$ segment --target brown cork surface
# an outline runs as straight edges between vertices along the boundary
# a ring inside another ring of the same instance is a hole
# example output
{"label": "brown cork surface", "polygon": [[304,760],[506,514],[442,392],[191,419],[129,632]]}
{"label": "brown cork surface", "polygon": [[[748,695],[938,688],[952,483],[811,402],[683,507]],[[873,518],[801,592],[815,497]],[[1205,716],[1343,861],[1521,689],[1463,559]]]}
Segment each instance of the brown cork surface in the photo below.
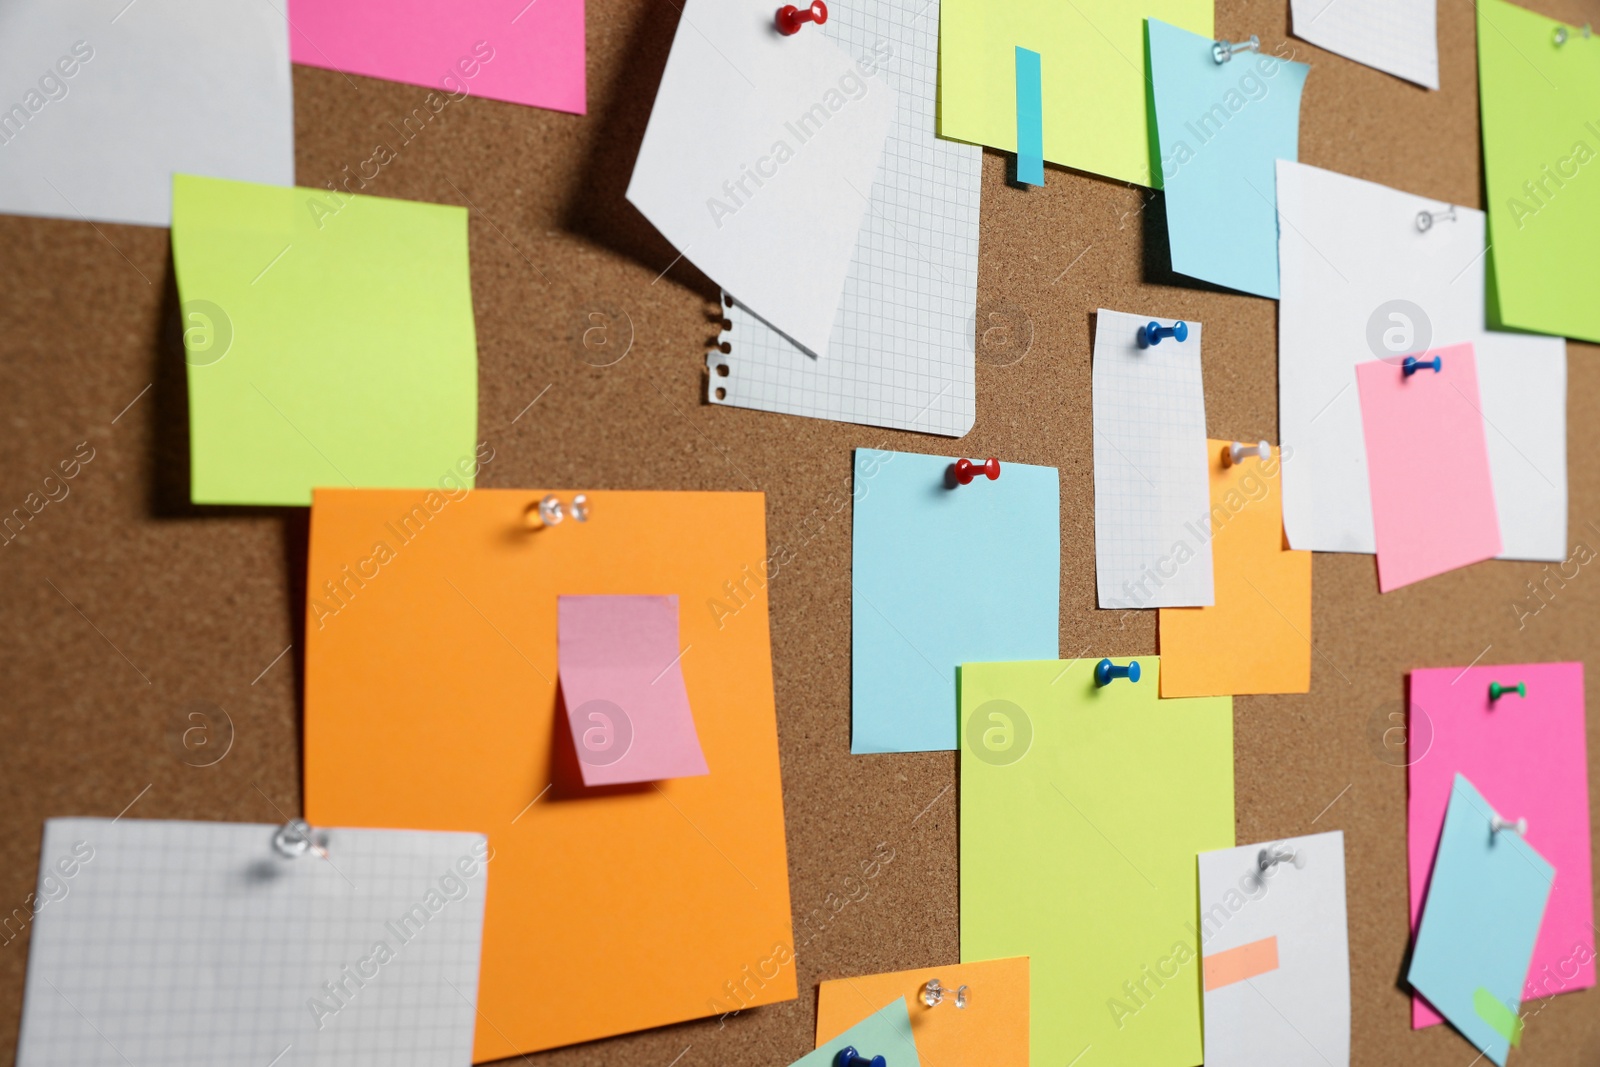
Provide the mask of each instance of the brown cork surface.
{"label": "brown cork surface", "polygon": [[[1056,465],[1062,474],[1062,654],[1151,654],[1156,614],[1095,609],[1089,368],[1092,310],[1102,307],[1203,321],[1209,435],[1276,439],[1275,304],[1202,289],[1165,275],[1150,193],[1051,167],[1043,190],[1008,188],[1002,155],[984,157],[979,321],[992,327],[979,351],[977,424],[964,442],[705,405],[703,351],[715,335],[715,293],[622,198],[678,17],[675,4],[590,0],[588,35],[591,114],[583,118],[473,98],[450,104],[368,187],[373,194],[469,205],[481,373],[480,436],[496,449],[481,485],[764,491],[771,539],[793,557],[769,587],[801,999],[787,1004],[536,1056],[530,1062],[644,1067],[789,1063],[811,1047],[819,979],[947,963],[959,955],[955,755],[849,756],[849,604],[851,448],[875,446]],[[299,809],[299,681],[307,514],[301,510],[196,508],[187,504],[186,400],[166,230],[0,218],[0,424],[5,428],[0,511],[10,512],[85,441],[94,457],[0,554],[0,598],[8,625],[0,649],[1,912],[23,907],[33,887],[42,819],[67,815],[277,821]],[[1400,976],[1407,944],[1404,772],[1380,758],[1410,667],[1566,659],[1600,661],[1600,569],[1586,567],[1540,601],[1528,598],[1542,565],[1488,562],[1380,597],[1371,557],[1320,554],[1315,561],[1313,690],[1307,695],[1236,701],[1237,830],[1241,842],[1340,828],[1347,838],[1355,1063],[1466,1066],[1474,1051],[1447,1027],[1413,1035]],[[1481,206],[1473,5],[1440,0],[1441,92],[1429,92],[1288,38],[1284,0],[1219,2],[1217,35],[1287,45],[1313,66],[1303,101],[1302,160],[1446,201]],[[296,68],[298,182],[318,187],[356,167],[427,94],[420,88]],[[1570,348],[1570,541],[1600,546],[1600,419],[1600,355],[1577,343]],[[1551,1067],[1600,1061],[1600,992],[1534,1005],[1518,1063]],[[627,357],[605,369],[583,363],[576,340],[591,310],[625,311],[634,335]],[[0,934],[0,1049],[14,1049],[28,938]],[[1540,0],[1542,11],[1573,23],[1600,22],[1600,3]],[[893,851],[863,894],[852,874]],[[211,747],[184,749],[183,731],[208,727]]]}

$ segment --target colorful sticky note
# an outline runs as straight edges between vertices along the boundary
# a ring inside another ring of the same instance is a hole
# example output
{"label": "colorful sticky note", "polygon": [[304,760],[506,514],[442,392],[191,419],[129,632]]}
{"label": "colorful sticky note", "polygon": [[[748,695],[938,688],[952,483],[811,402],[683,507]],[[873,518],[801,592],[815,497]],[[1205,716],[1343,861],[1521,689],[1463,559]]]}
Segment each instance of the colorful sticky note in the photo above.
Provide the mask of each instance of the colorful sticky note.
{"label": "colorful sticky note", "polygon": [[[1412,358],[1418,369],[1408,374],[1402,360],[1377,360],[1357,365],[1356,373],[1368,463],[1380,590],[1384,592],[1497,555],[1501,548],[1474,357],[1470,343],[1425,351]],[[1420,364],[1438,361],[1437,368]]]}
{"label": "colorful sticky note", "polygon": [[837,1067],[840,1052],[848,1047],[853,1047],[862,1058],[869,1061],[878,1056],[896,1067],[920,1067],[921,1062],[917,1041],[914,1037],[906,999],[902,997],[883,1005],[838,1035],[818,1044],[817,1049],[795,1061],[790,1067]]}
{"label": "colorful sticky note", "polygon": [[1018,46],[1016,51],[1017,177],[1017,182],[1040,186],[1044,184],[1043,161],[1042,73],[1040,53]]}
{"label": "colorful sticky note", "polygon": [[191,173],[288,186],[294,184],[294,123],[288,25],[278,0],[233,0],[224,4],[159,0],[110,5],[102,0],[12,0],[0,7],[0,70],[7,74],[0,104],[0,213],[167,227],[172,219],[173,173]]}
{"label": "colorful sticky note", "polygon": [[1350,1061],[1351,1010],[1344,844],[1342,831],[1330,832],[1203,853],[1198,857],[1204,985],[1204,1062],[1207,1067],[1347,1067]]}
{"label": "colorful sticky note", "polygon": [[1433,89],[1439,89],[1436,17],[1436,0],[1290,0],[1293,34],[1322,48],[1358,62]]}
{"label": "colorful sticky note", "polygon": [[1502,1012],[1482,1010],[1485,994],[1513,1015],[1519,1015],[1523,985],[1556,870],[1513,828],[1492,830],[1492,820],[1498,815],[1514,821],[1521,816],[1498,810],[1463,774],[1455,774],[1426,901],[1406,977],[1410,985],[1429,1000],[1459,1032],[1502,1067],[1519,1028],[1506,1025]]}
{"label": "colorful sticky note", "polygon": [[1096,686],[1095,659],[963,665],[961,673],[961,951],[964,961],[1025,954],[1030,957],[1032,1063],[1067,1064],[1092,1047],[1094,1062],[1105,1067],[1199,1064],[1202,1053],[1196,853],[1234,845],[1232,698],[1159,700],[1159,657],[1138,657],[1142,679]]}
{"label": "colorful sticky note", "polygon": [[[311,824],[474,830],[488,835],[493,860],[485,920],[474,1061],[481,1062],[795,998],[797,994],[768,622],[764,498],[758,493],[588,492],[589,521],[532,530],[525,516],[549,492],[570,501],[568,489],[437,492],[318,489],[311,516],[305,694],[305,813]],[[559,597],[635,594],[645,588],[680,598],[679,637],[691,649],[679,660],[704,758],[715,773],[598,790],[586,787],[558,701]]]}
{"label": "colorful sticky note", "polygon": [[[1203,606],[1214,603],[1205,409],[1201,370],[1201,324],[1184,323],[1185,339],[1169,336],[1151,345],[1144,339],[1152,318],[1101,309],[1097,315],[1092,373],[1094,433],[1095,537],[1098,601],[1100,608],[1142,608]],[[1173,320],[1158,320],[1161,328],[1176,329]]]}
{"label": "colorful sticky note", "polygon": [[1146,186],[1159,186],[1159,172],[1152,168],[1148,121],[1143,18],[1159,18],[1208,37],[1212,32],[1213,6],[1210,0],[1152,0],[1137,6],[1118,0],[1079,0],[1066,6],[1042,0],[942,0],[939,73],[939,135],[1011,152],[1018,151],[1014,65],[1017,46],[1039,53],[1049,74],[1043,87],[1043,152],[1049,162]]}
{"label": "colorful sticky note", "polygon": [[[1595,45],[1585,32],[1503,0],[1481,0],[1476,6],[1482,139],[1491,246],[1489,256],[1491,321],[1511,327],[1600,342],[1600,311],[1590,283],[1594,248],[1600,244],[1600,185],[1581,177],[1600,152],[1600,64],[1596,64]],[[1566,44],[1556,44],[1557,31],[1565,34]]]}
{"label": "colorful sticky note", "polygon": [[173,181],[173,253],[183,321],[189,392],[192,500],[204,504],[307,505],[318,486],[387,487],[471,486],[476,472],[477,356],[468,256],[467,213],[457,207],[178,175]]}
{"label": "colorful sticky note", "polygon": [[1252,455],[1232,463],[1230,441],[1212,439],[1208,451],[1211,538],[1215,602],[1211,607],[1161,609],[1159,619],[1162,697],[1308,692],[1310,685],[1312,553],[1289,550],[1282,529],[1281,452],[1273,451],[1266,459]]}
{"label": "colorful sticky note", "polygon": [[[1464,774],[1502,805],[1508,817],[1528,819],[1526,840],[1556,867],[1556,877],[1523,988],[1524,1001],[1596,985],[1584,674],[1581,662],[1424,669],[1411,672],[1407,804],[1410,916],[1414,932],[1420,918],[1456,772]],[[1443,1021],[1421,998],[1413,1000],[1413,1026],[1422,1027]],[[1512,691],[1493,700],[1490,683],[1505,685]],[[1517,683],[1524,685],[1525,697],[1516,692]]]}
{"label": "colorful sticky note", "polygon": [[300,64],[428,87],[459,100],[469,95],[580,114],[586,113],[585,78],[584,0],[531,0],[525,3],[484,0],[289,0],[293,61]]}
{"label": "colorful sticky note", "polygon": [[856,450],[852,546],[852,753],[873,753],[957,749],[957,668],[962,662],[1058,656],[1060,547],[1059,475],[1056,469],[1002,461],[999,479],[991,481],[980,472],[968,486],[954,481],[953,458],[863,449]]}
{"label": "colorful sticky note", "polygon": [[[979,961],[820,982],[817,1010],[817,1043],[820,1048],[872,1013],[875,1007],[898,997],[909,1005],[911,1029],[922,1067],[964,1067],[980,1063],[990,1067],[1029,1067],[1029,966],[1026,957]],[[920,998],[930,979],[937,979],[946,993],[944,1002],[930,1007]],[[964,985],[970,990],[966,1006],[957,1010],[953,1003],[956,991]]]}
{"label": "colorful sticky note", "polygon": [[813,356],[824,356],[899,94],[878,72],[896,59],[888,40],[879,36],[872,48],[848,53],[811,25],[789,37],[775,31],[772,13],[758,13],[744,0],[686,0],[626,193],[627,199],[687,258],[734,298]]}
{"label": "colorful sticky note", "polygon": [[[1567,560],[1566,347],[1561,339],[1490,330],[1485,325],[1485,215],[1314,167],[1281,160],[1277,166],[1280,227],[1279,384],[1280,431],[1285,451],[1283,480],[1285,529],[1292,547],[1314,551],[1371,553],[1375,550],[1366,451],[1353,368],[1371,357],[1394,360],[1447,344],[1472,343],[1475,354],[1504,559]],[[1440,217],[1425,230],[1417,228],[1423,212]]]}
{"label": "colorful sticky note", "polygon": [[679,605],[677,596],[559,596],[559,684],[583,781],[588,786],[641,782],[705,774],[708,770],[696,733],[680,662],[690,649],[679,645]]}
{"label": "colorful sticky note", "polygon": [[1224,64],[1214,61],[1212,39],[1152,18],[1148,22],[1151,97],[1158,137],[1168,239],[1173,271],[1205,281],[1273,299],[1279,297],[1278,244],[1275,190],[1275,159],[1297,160],[1301,94],[1309,66],[1266,54],[1242,53]]}

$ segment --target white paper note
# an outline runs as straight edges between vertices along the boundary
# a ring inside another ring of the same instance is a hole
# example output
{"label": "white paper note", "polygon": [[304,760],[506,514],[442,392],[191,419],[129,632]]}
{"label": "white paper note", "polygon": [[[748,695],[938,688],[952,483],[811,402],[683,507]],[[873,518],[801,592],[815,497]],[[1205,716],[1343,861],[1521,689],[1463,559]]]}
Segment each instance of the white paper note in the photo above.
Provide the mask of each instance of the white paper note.
{"label": "white paper note", "polygon": [[94,819],[51,819],[45,824],[17,1059],[18,1067],[125,1067],[130,1064],[260,1067],[291,1064],[456,1067],[471,1063],[487,866],[487,839],[479,833],[329,829],[325,857],[309,853],[290,859],[273,851],[273,825]]}
{"label": "white paper note", "polygon": [[[1304,164],[1277,162],[1280,245],[1279,376],[1285,529],[1293,549],[1372,553],[1375,548],[1363,431],[1354,368],[1359,363],[1462,342],[1473,343],[1503,550],[1500,559],[1567,559],[1566,348],[1563,339],[1485,329],[1485,217],[1480,211],[1447,205]],[[1424,231],[1416,223],[1420,212],[1446,213]]]}
{"label": "white paper note", "polygon": [[279,185],[294,184],[293,117],[288,28],[282,0],[14,0],[0,5],[0,213],[165,226],[170,223],[172,175],[177,172]]}
{"label": "white paper note", "polygon": [[1175,321],[1100,309],[1097,316],[1092,373],[1094,433],[1095,516],[1098,601],[1100,608],[1204,607],[1214,603],[1206,427],[1201,367],[1201,324],[1188,322],[1186,341],[1170,337],[1141,348],[1139,331],[1153,321],[1170,328]]}
{"label": "white paper note", "polygon": [[[1350,1056],[1350,999],[1344,846],[1343,833],[1337,831],[1198,854],[1206,1067],[1348,1067]],[[1263,868],[1263,853],[1284,858]]]}
{"label": "white paper note", "polygon": [[687,0],[678,27],[626,196],[685,257],[767,322],[813,354],[824,353],[896,101],[896,91],[874,71],[891,57],[878,53],[859,63],[809,23],[787,38],[775,32],[773,11],[741,0]]}
{"label": "white paper note", "polygon": [[1292,32],[1315,45],[1355,61],[1435,90],[1439,88],[1435,0],[1291,0]]}
{"label": "white paper note", "polygon": [[879,75],[898,91],[899,102],[856,243],[826,351],[815,359],[738,303],[725,311],[733,327],[721,338],[730,348],[708,354],[708,402],[951,436],[963,436],[974,424],[974,312],[976,297],[981,148],[935,137],[939,14],[939,0],[864,0],[848,7],[834,5],[822,32],[852,56],[862,58],[892,50]]}

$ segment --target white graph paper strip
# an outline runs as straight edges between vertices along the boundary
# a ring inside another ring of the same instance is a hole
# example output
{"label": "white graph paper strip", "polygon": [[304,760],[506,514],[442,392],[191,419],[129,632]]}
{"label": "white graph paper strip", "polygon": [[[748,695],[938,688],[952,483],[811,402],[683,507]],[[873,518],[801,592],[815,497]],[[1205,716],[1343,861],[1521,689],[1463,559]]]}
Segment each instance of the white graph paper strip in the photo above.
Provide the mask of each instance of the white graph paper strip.
{"label": "white graph paper strip", "polygon": [[1350,59],[1435,90],[1439,87],[1436,17],[1436,0],[1292,0],[1293,33],[1317,46]]}

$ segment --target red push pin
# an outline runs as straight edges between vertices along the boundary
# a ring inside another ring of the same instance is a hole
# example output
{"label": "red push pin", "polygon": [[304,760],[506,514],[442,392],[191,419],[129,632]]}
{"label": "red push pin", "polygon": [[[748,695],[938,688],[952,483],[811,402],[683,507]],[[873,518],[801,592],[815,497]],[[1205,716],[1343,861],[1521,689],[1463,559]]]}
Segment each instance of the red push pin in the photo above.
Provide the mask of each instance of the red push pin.
{"label": "red push pin", "polygon": [[1000,464],[997,458],[991,457],[982,462],[981,466],[965,458],[957,460],[954,466],[954,471],[957,481],[963,485],[970,484],[980,472],[990,480],[996,480],[1000,475]]}
{"label": "red push pin", "polygon": [[782,35],[794,35],[805,22],[814,22],[820,25],[826,22],[828,17],[827,5],[821,0],[815,0],[808,8],[798,8],[793,5],[786,5],[778,9],[776,16],[776,27]]}

